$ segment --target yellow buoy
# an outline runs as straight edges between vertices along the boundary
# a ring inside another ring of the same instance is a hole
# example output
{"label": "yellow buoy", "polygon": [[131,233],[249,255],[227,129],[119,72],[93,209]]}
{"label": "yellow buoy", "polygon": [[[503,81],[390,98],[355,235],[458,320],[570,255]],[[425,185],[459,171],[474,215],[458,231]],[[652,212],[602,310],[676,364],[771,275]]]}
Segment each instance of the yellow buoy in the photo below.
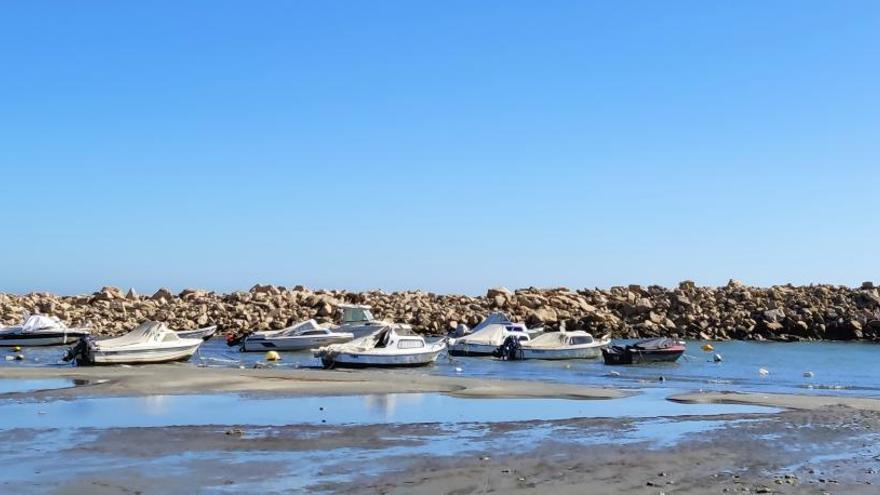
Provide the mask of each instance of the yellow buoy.
{"label": "yellow buoy", "polygon": [[268,361],[276,361],[281,359],[281,357],[278,352],[274,351],[268,351],[265,356],[265,360]]}
{"label": "yellow buoy", "polygon": [[706,352],[709,352],[714,351],[714,347],[710,344],[707,343],[702,346],[702,350]]}
{"label": "yellow buoy", "polygon": [[12,348],[12,352],[19,352],[23,349],[19,346],[15,346]]}

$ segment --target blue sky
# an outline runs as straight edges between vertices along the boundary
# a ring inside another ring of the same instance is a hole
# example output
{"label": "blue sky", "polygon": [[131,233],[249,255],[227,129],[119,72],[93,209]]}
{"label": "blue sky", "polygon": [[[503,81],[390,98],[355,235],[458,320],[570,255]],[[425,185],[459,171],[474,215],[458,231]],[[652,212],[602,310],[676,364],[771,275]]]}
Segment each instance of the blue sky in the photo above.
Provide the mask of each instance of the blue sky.
{"label": "blue sky", "polygon": [[673,285],[686,278],[710,286],[734,277],[753,284],[829,282],[847,284],[880,279],[880,224],[876,216],[880,167],[880,4],[872,1],[639,2],[523,1],[277,2],[179,1],[157,2],[34,2],[9,2],[0,7],[0,167],[3,196],[0,291],[90,292],[107,283],[148,292],[160,286],[235,290],[260,282],[317,287],[479,293],[494,285],[590,287],[632,283]]}

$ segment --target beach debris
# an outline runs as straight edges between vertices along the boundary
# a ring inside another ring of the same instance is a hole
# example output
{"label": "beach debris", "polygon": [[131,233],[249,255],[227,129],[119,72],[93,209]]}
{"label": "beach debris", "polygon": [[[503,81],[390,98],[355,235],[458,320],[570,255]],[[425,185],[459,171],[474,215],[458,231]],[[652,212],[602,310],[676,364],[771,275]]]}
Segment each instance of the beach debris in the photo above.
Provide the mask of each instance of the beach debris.
{"label": "beach debris", "polygon": [[617,371],[613,371],[613,370],[607,374],[608,376],[617,377],[621,376],[621,373]]}
{"label": "beach debris", "polygon": [[810,378],[815,377],[814,372],[810,371],[807,371],[803,373],[803,377]]}
{"label": "beach debris", "polygon": [[280,355],[277,351],[268,351],[265,356],[265,360],[268,361],[276,361],[281,360],[281,356]]}
{"label": "beach debris", "polygon": [[761,376],[766,376],[770,374],[769,370],[768,370],[765,368],[759,368],[759,370],[758,371]]}
{"label": "beach debris", "polygon": [[711,344],[707,343],[702,346],[701,349],[706,352],[710,352],[714,351],[714,347]]}
{"label": "beach debris", "polygon": [[486,455],[482,456],[480,458],[481,461],[487,461],[491,459],[491,457]]}
{"label": "beach debris", "polygon": [[713,361],[717,363],[720,362],[724,361],[723,360],[722,356],[718,353],[715,353],[713,356]]}

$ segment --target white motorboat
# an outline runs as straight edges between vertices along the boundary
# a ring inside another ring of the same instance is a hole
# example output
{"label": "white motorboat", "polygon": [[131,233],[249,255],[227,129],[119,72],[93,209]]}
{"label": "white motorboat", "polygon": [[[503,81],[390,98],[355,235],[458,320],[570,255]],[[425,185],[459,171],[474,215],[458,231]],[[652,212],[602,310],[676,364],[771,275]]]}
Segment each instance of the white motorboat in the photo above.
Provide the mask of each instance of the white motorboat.
{"label": "white motorboat", "polygon": [[584,331],[566,331],[563,326],[559,332],[545,333],[528,341],[522,341],[510,336],[498,349],[496,355],[506,360],[532,359],[555,360],[598,358],[601,354],[601,350],[609,345],[611,340],[609,335],[595,340],[592,335]]}
{"label": "white motorboat", "polygon": [[513,322],[502,312],[495,312],[490,314],[481,322],[472,328],[468,328],[465,324],[461,324],[448,335],[451,337],[458,338],[468,336],[484,329],[492,325],[503,325],[510,328],[514,331],[521,331],[526,333],[532,338],[536,337],[544,332],[544,327],[529,328],[523,323],[517,323]]}
{"label": "white motorboat", "polygon": [[438,356],[446,347],[445,339],[432,343],[427,343],[422,336],[412,334],[394,326],[388,326],[384,327],[372,334],[347,343],[330,345],[314,350],[314,356],[321,359],[325,368],[342,367],[356,368],[375,367],[406,367],[423,366],[435,362]]}
{"label": "white motorboat", "polygon": [[0,327],[0,346],[46,346],[70,344],[89,334],[89,330],[82,328],[69,328],[56,317],[41,315],[26,315],[23,322],[18,325]]}
{"label": "white motorboat", "polygon": [[64,360],[75,359],[78,364],[139,364],[158,363],[187,360],[195,353],[203,342],[202,338],[180,338],[177,333],[167,327],[163,322],[145,322],[127,334],[119,337],[101,340],[97,340],[84,336],[68,353]]}
{"label": "white motorboat", "polygon": [[341,323],[334,328],[334,331],[344,333],[352,333],[354,338],[358,338],[370,335],[374,333],[378,330],[387,326],[392,326],[406,333],[411,332],[411,325],[395,323],[380,320],[376,320],[371,313],[371,306],[366,305],[346,304],[340,304],[339,307],[342,314]]}
{"label": "white motorboat", "polygon": [[531,340],[530,334],[524,330],[524,326],[520,324],[491,323],[463,337],[449,339],[448,346],[449,354],[455,356],[487,356],[494,355],[495,351],[510,337],[519,341],[527,341]]}
{"label": "white motorboat", "polygon": [[204,341],[206,341],[213,337],[216,333],[218,328],[216,325],[201,328],[194,330],[187,330],[177,331],[177,335],[181,338],[186,339],[200,338]]}
{"label": "white motorboat", "polygon": [[246,351],[284,350],[291,351],[310,349],[326,345],[351,341],[355,336],[349,332],[337,332],[321,326],[314,320],[310,319],[287,328],[274,331],[261,331],[252,333],[243,340],[240,349]]}

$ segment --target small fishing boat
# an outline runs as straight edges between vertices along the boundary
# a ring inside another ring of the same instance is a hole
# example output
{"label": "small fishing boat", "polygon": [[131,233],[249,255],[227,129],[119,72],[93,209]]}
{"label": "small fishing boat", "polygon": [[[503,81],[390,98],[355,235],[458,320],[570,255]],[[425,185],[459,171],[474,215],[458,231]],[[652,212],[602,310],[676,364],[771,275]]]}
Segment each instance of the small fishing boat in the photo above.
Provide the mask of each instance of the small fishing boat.
{"label": "small fishing boat", "polygon": [[480,331],[492,325],[502,325],[527,333],[532,338],[536,337],[544,332],[544,327],[539,327],[529,328],[523,323],[517,323],[513,322],[502,312],[495,312],[490,314],[482,321],[473,328],[469,328],[465,325],[461,324],[449,333],[449,337],[456,338],[464,337]]}
{"label": "small fishing boat", "polygon": [[338,333],[349,333],[353,334],[354,338],[358,338],[370,335],[374,333],[378,330],[388,326],[392,326],[404,332],[411,332],[411,325],[395,323],[375,319],[371,312],[371,306],[367,305],[347,304],[339,304],[339,308],[341,312],[341,324],[337,325],[333,330]]}
{"label": "small fishing boat", "polygon": [[592,335],[584,331],[566,331],[563,326],[558,332],[545,333],[528,341],[522,341],[514,336],[509,336],[501,346],[496,350],[495,355],[505,360],[539,359],[546,360],[589,359],[600,357],[601,349],[608,346],[611,340],[609,336],[605,336],[599,339],[594,339]]}
{"label": "small fishing boat", "polygon": [[201,328],[194,330],[189,330],[177,331],[177,334],[180,338],[189,339],[199,338],[206,342],[216,334],[218,326],[212,326]]}
{"label": "small fishing boat", "polygon": [[414,335],[394,326],[386,326],[370,335],[345,343],[326,346],[313,351],[315,357],[321,359],[324,368],[344,367],[351,368],[380,367],[411,367],[428,365],[436,361],[437,357],[446,347],[445,340],[432,343],[427,343],[421,335]]}
{"label": "small fishing boat", "polygon": [[25,314],[24,321],[18,325],[0,327],[0,346],[48,346],[70,344],[89,334],[89,330],[82,328],[69,328],[56,317],[41,315],[29,315]]}
{"label": "small fishing boat", "polygon": [[531,339],[529,333],[524,330],[524,326],[515,324],[492,323],[470,334],[457,338],[450,338],[448,342],[448,350],[451,356],[492,356],[499,347],[509,338],[525,343]]}
{"label": "small fishing boat", "polygon": [[76,360],[77,364],[95,365],[108,364],[138,364],[159,363],[188,360],[198,349],[203,342],[202,338],[180,338],[177,333],[167,327],[163,322],[145,322],[127,334],[119,337],[101,340],[97,340],[87,336],[82,338],[65,356],[65,361]]}
{"label": "small fishing boat", "polygon": [[612,346],[601,349],[605,364],[610,365],[635,364],[661,362],[674,362],[686,351],[685,343],[666,337],[638,341],[634,344],[623,346]]}
{"label": "small fishing boat", "polygon": [[315,320],[311,319],[286,328],[274,331],[261,331],[252,333],[242,341],[240,349],[246,351],[284,350],[291,351],[310,349],[326,345],[351,341],[355,336],[349,332],[337,332],[321,326]]}

